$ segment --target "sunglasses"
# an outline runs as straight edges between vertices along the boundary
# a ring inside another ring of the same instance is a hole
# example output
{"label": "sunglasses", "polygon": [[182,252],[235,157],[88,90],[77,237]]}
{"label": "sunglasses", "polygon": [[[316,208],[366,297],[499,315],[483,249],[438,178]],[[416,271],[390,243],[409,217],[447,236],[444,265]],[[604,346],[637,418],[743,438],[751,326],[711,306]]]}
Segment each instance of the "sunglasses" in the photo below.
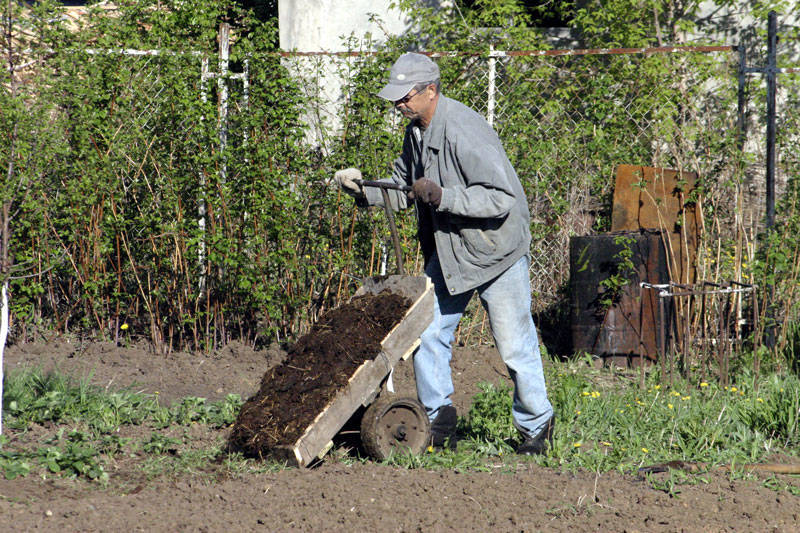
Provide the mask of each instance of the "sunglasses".
{"label": "sunglasses", "polygon": [[417,95],[423,91],[419,90],[413,93],[408,94],[402,98],[395,101],[394,102],[395,105],[404,104]]}

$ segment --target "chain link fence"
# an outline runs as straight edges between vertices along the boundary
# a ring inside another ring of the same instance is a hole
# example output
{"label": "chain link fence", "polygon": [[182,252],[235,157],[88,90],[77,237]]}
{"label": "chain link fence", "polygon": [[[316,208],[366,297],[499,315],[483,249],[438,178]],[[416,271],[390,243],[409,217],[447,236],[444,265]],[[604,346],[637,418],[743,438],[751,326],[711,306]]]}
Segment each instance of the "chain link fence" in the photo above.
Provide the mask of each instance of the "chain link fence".
{"label": "chain link fence", "polygon": [[[38,314],[47,309],[61,325],[77,316],[103,330],[118,332],[119,322],[136,319],[151,338],[168,346],[213,346],[239,336],[252,339],[264,330],[280,336],[295,334],[318,313],[348,297],[362,275],[380,272],[391,260],[381,211],[359,212],[329,184],[334,169],[359,165],[371,179],[385,176],[402,140],[403,120],[374,96],[396,54],[376,53],[333,55],[252,54],[219,61],[194,53],[125,50],[83,51],[57,54],[54,74],[29,90],[51,96],[62,139],[51,141],[67,154],[46,175],[64,189],[49,197],[47,230],[20,232],[30,245],[23,252],[45,262],[40,244],[52,236],[70,260],[38,279],[39,287],[26,304]],[[499,134],[526,190],[532,217],[531,277],[537,314],[562,304],[569,272],[569,237],[609,230],[616,166],[626,164],[668,168],[699,173],[707,218],[697,277],[712,280],[727,276],[719,252],[744,233],[750,241],[747,258],[755,257],[754,242],[763,217],[758,167],[760,127],[748,128],[753,141],[743,144],[737,129],[737,53],[730,47],[687,47],[635,50],[433,53],[442,71],[443,92],[484,114]],[[780,173],[788,185],[797,173],[797,92],[787,91],[781,127]],[[421,270],[412,214],[399,217],[408,271]],[[759,104],[752,99],[750,116],[757,125]],[[226,70],[240,71],[249,64],[249,78]]]}
{"label": "chain link fence", "polygon": [[[569,236],[608,230],[616,166],[626,164],[671,168],[699,173],[716,193],[724,190],[725,183],[735,179],[739,161],[736,131],[736,55],[731,47],[690,47],[640,50],[516,52],[493,51],[487,54],[433,53],[443,73],[443,93],[465,103],[484,115],[498,132],[527,192],[531,213],[533,234],[531,275],[537,312],[564,298],[562,293],[569,274],[568,253]],[[392,110],[384,120],[395,136],[402,137],[402,131]],[[393,155],[390,150],[376,151],[385,155],[374,172],[385,173]],[[714,201],[732,210],[736,199],[717,196]],[[345,78],[340,84],[351,91],[358,78]],[[340,114],[349,116],[358,111],[345,108]],[[353,73],[352,67],[339,71]],[[373,148],[370,164],[375,164]]]}

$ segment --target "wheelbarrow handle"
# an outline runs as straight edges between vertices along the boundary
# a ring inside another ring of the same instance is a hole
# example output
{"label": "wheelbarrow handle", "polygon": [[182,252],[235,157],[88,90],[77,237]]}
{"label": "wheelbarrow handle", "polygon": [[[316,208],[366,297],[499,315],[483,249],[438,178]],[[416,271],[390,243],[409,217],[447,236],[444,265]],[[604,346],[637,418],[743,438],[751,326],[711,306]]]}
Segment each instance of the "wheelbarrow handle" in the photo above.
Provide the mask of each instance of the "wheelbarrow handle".
{"label": "wheelbarrow handle", "polygon": [[394,218],[388,193],[389,189],[407,192],[413,189],[409,186],[400,185],[393,182],[381,181],[353,180],[358,184],[368,187],[376,187],[380,188],[384,204],[384,209],[390,229],[396,260],[396,272],[400,275],[405,275],[402,252],[399,237]]}
{"label": "wheelbarrow handle", "polygon": [[407,185],[400,185],[393,182],[382,181],[360,180],[353,180],[357,183],[363,186],[370,187],[377,187],[383,189],[397,190],[405,192],[408,192],[412,190],[412,187]]}

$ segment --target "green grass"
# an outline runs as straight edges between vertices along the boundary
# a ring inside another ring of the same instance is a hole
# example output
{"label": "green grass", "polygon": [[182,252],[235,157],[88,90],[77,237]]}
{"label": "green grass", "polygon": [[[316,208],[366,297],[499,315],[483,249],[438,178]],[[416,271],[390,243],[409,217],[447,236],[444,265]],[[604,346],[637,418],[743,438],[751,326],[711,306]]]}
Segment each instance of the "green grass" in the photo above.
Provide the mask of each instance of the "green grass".
{"label": "green grass", "polygon": [[[482,383],[469,412],[459,419],[460,442],[457,449],[418,455],[397,454],[384,463],[401,468],[448,469],[458,471],[511,471],[530,462],[558,469],[635,473],[640,466],[675,460],[700,462],[709,465],[759,463],[773,454],[797,455],[800,406],[800,380],[791,373],[762,375],[756,391],[752,376],[743,373],[729,388],[710,383],[677,382],[671,387],[660,385],[655,369],[647,378],[645,389],[639,387],[639,377],[595,369],[589,363],[582,361],[549,364],[547,380],[550,398],[557,411],[553,446],[549,455],[529,458],[512,453],[519,439],[511,421],[511,388],[505,384]],[[135,456],[143,461],[142,471],[149,478],[168,474],[214,472],[236,475],[280,469],[284,465],[249,460],[235,454],[221,454],[224,443],[194,447],[187,429],[178,437],[173,428],[204,424],[217,429],[232,424],[243,401],[233,394],[213,404],[202,398],[187,397],[169,407],[161,406],[156,396],[125,391],[111,392],[55,374],[28,370],[9,373],[6,377],[4,425],[23,435],[35,423],[56,428],[48,439],[23,449],[12,446],[7,437],[0,437],[0,469],[8,479],[40,471],[104,481],[109,478],[104,465],[118,457]],[[681,485],[700,482],[704,478],[675,472],[666,477],[649,478],[652,486],[673,495],[679,494]],[[119,436],[119,428],[138,424],[149,429],[146,436],[135,439]],[[334,450],[332,461],[371,460],[353,456],[349,450]]]}
{"label": "green grass", "polygon": [[[243,402],[238,395],[229,395],[222,401],[208,403],[204,398],[186,397],[169,407],[160,406],[157,396],[123,390],[110,392],[91,385],[87,381],[75,382],[66,376],[54,373],[45,374],[36,368],[7,373],[4,388],[4,426],[24,435],[33,424],[54,425],[57,429],[55,434],[34,448],[12,446],[7,436],[0,436],[0,471],[8,478],[26,475],[35,470],[42,470],[61,475],[78,476],[101,481],[109,479],[104,467],[105,460],[124,453],[142,453],[150,457],[164,457],[172,453],[182,468],[191,470],[192,460],[200,467],[208,464],[212,452],[218,455],[221,448],[177,453],[188,445],[186,437],[179,439],[158,433],[169,427],[203,424],[217,429],[232,424]],[[149,438],[139,443],[116,434],[122,426],[142,425],[154,429]],[[171,469],[161,468],[165,473]]]}
{"label": "green grass", "polygon": [[[604,370],[596,370],[581,361],[552,364],[547,379],[550,398],[556,409],[556,424],[552,451],[547,455],[528,459],[516,456],[513,452],[519,438],[511,422],[512,389],[509,385],[482,383],[469,413],[459,420],[460,441],[457,450],[423,454],[418,457],[396,456],[386,460],[387,464],[413,468],[481,469],[490,461],[509,463],[532,460],[543,466],[570,470],[583,469],[601,473],[613,470],[631,474],[642,466],[674,460],[700,462],[709,466],[760,462],[774,453],[795,455],[800,439],[798,416],[800,412],[800,380],[792,374],[775,374],[762,377],[755,392],[752,376],[742,375],[736,385],[721,388],[714,383],[675,382],[672,387],[662,386],[655,371],[648,378],[645,389],[640,389],[638,376],[627,377]],[[667,483],[674,485],[680,474],[673,474]]]}

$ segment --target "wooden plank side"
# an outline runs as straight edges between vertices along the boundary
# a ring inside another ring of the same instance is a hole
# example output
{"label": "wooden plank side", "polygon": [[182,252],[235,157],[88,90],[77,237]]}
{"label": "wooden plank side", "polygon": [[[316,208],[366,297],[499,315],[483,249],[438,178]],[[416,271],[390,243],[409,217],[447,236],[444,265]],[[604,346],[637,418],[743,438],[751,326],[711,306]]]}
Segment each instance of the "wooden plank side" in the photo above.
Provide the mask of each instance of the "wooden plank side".
{"label": "wooden plank side", "polygon": [[665,241],[671,280],[681,283],[692,283],[695,279],[695,260],[702,224],[702,210],[688,199],[693,195],[698,178],[697,173],[634,165],[618,165],[617,170],[613,202],[611,231],[638,231],[643,228],[665,231],[669,238]]}
{"label": "wooden plank side", "polygon": [[413,300],[417,300],[425,291],[427,286],[432,282],[425,276],[389,275],[391,276],[375,277],[365,279],[362,285],[354,295],[354,299],[367,293],[377,294],[386,289],[394,293],[402,295]]}
{"label": "wooden plank side", "polygon": [[[381,353],[374,359],[363,363],[356,371],[345,386],[328,405],[324,408],[294,445],[283,450],[287,459],[294,458],[297,466],[307,466],[321,454],[326,446],[358,408],[369,399],[400,358],[407,357],[419,342],[419,337],[433,318],[433,293],[431,281],[427,277],[389,276],[388,283],[374,283],[369,285],[367,292],[379,292],[385,288],[401,293],[414,301],[404,316],[383,340]],[[361,288],[357,294],[362,293]]]}
{"label": "wooden plank side", "polygon": [[391,369],[388,364],[385,357],[380,356],[374,360],[366,362],[360,366],[351,378],[348,383],[322,411],[309,426],[304,435],[300,437],[294,447],[301,458],[300,465],[306,466],[317,457],[325,446],[336,434],[358,408],[371,394]]}
{"label": "wooden plank side", "polygon": [[409,347],[415,343],[431,322],[433,315],[433,292],[432,288],[423,294],[421,298],[409,309],[405,317],[387,336],[382,343],[383,351],[389,356],[392,367],[405,355]]}

